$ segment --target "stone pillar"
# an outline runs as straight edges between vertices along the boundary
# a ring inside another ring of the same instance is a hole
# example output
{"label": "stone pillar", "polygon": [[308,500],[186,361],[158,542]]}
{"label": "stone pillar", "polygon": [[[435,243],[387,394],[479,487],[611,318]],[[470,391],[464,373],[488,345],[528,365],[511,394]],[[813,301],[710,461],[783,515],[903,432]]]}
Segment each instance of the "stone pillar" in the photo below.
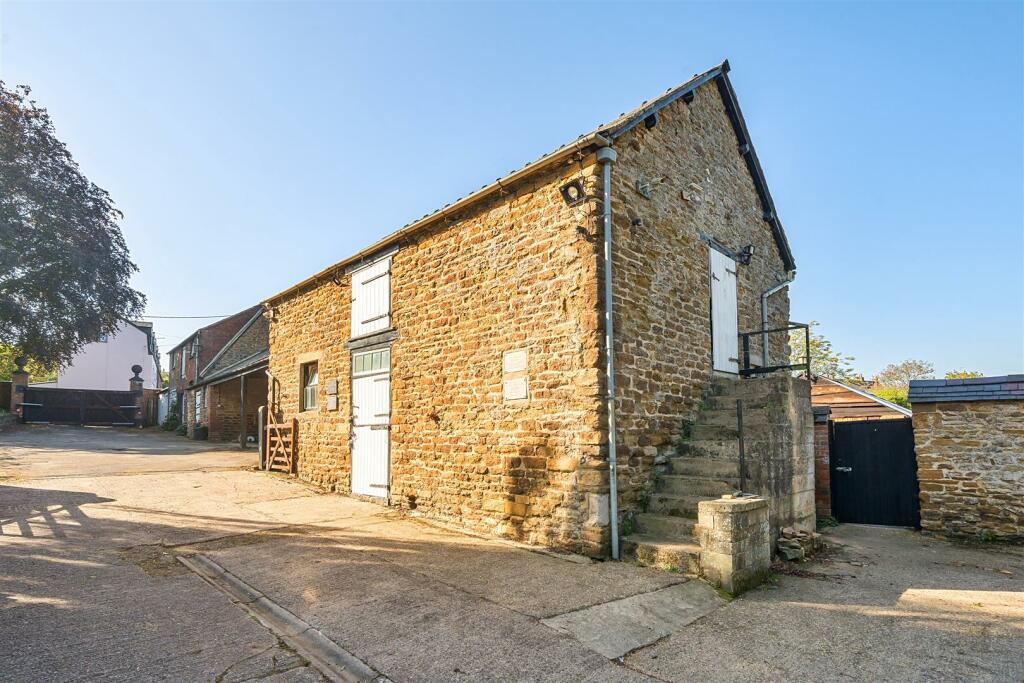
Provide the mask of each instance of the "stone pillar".
{"label": "stone pillar", "polygon": [[23,368],[27,360],[24,356],[19,356],[15,358],[16,369],[12,372],[11,383],[12,381],[9,410],[11,414],[22,418],[22,411],[20,405],[24,400],[25,392],[29,382],[29,373]]}
{"label": "stone pillar", "polygon": [[764,498],[756,497],[724,498],[698,502],[698,524],[695,528],[695,534],[700,541],[701,549],[700,561],[702,574],[711,583],[734,595],[744,592],[760,584],[768,576],[771,558],[771,540],[768,503]]}
{"label": "stone pillar", "polygon": [[129,388],[133,395],[133,402],[136,407],[134,419],[135,426],[142,427],[145,417],[145,408],[144,393],[143,389],[144,381],[140,374],[143,368],[139,365],[132,365],[131,370],[134,374],[129,380]]}

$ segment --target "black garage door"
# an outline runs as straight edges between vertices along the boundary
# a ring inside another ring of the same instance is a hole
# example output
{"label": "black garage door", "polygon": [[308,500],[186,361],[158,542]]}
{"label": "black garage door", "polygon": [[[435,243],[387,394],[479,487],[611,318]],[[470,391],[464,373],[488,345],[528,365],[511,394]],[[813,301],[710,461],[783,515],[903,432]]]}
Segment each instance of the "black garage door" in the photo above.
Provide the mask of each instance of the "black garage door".
{"label": "black garage door", "polygon": [[92,425],[134,425],[138,411],[135,405],[136,397],[131,391],[82,390],[34,387],[29,386],[25,391],[23,402],[23,418],[26,423],[54,423]]}
{"label": "black garage door", "polygon": [[832,502],[833,514],[840,522],[901,526],[920,526],[917,469],[914,448],[912,421],[908,419],[895,420],[839,421],[831,423],[830,448]]}

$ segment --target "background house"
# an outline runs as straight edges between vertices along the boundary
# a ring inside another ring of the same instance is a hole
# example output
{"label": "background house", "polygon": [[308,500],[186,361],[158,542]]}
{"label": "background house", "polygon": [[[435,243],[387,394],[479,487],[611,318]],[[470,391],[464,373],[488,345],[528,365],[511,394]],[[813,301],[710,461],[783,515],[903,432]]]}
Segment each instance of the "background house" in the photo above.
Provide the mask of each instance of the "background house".
{"label": "background house", "polygon": [[[202,412],[205,390],[196,391],[192,388],[198,385],[200,371],[214,359],[224,346],[260,310],[262,306],[256,305],[196,330],[169,351],[168,388],[168,402],[177,408],[181,423],[188,424],[191,413],[191,424],[195,425],[197,410]],[[188,435],[193,437],[193,432],[189,431]]]}
{"label": "background house", "polygon": [[817,375],[812,381],[811,392],[812,406],[817,407],[826,407],[830,408],[829,419],[834,420],[904,419],[911,417],[911,410],[877,396],[866,390],[840,381]]}
{"label": "background house", "polygon": [[154,335],[152,323],[143,321],[123,322],[114,333],[100,336],[97,340],[84,346],[72,359],[58,369],[56,381],[40,383],[34,383],[33,386],[69,389],[109,390],[128,390],[132,365],[141,365],[144,389],[157,390],[162,384],[160,373],[160,355]]}

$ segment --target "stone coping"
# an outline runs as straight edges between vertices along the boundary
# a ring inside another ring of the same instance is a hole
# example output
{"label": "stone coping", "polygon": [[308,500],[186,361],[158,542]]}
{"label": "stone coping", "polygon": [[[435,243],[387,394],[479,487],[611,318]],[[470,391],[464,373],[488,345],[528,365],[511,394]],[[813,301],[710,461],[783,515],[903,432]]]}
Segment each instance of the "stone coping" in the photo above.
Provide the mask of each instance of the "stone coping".
{"label": "stone coping", "polygon": [[910,384],[908,398],[911,403],[951,402],[989,400],[1024,400],[1024,374],[1015,374],[1002,376],[962,379],[934,380],[912,380]]}

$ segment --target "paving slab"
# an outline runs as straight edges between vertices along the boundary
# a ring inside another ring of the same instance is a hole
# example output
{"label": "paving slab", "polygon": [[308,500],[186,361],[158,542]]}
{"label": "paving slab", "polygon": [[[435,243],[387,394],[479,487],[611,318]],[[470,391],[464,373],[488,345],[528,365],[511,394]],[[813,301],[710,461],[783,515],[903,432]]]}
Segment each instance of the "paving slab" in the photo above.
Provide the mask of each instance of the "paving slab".
{"label": "paving slab", "polygon": [[542,620],[544,624],[555,630],[569,635],[610,659],[618,658],[636,649],[653,643],[679,630],[725,604],[725,600],[708,585],[699,581],[690,581],[682,584],[601,604]]}

